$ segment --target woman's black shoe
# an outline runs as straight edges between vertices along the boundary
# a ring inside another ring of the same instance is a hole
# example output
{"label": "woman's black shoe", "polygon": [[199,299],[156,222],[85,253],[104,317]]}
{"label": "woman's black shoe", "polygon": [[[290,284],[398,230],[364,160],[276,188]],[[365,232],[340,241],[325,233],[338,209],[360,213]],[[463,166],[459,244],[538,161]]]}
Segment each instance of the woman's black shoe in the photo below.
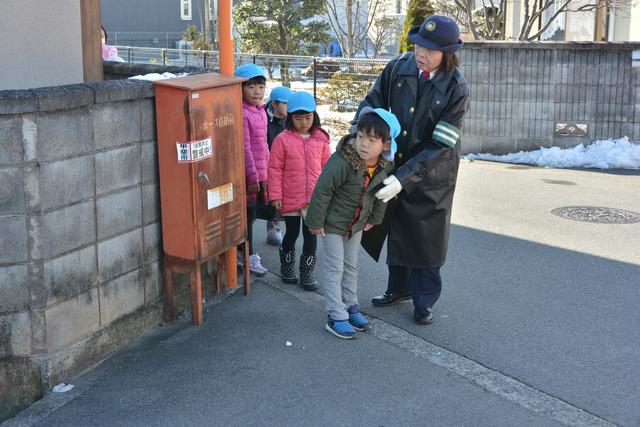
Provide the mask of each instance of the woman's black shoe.
{"label": "woman's black shoe", "polygon": [[388,306],[393,305],[399,302],[408,300],[413,298],[412,297],[411,293],[397,294],[386,292],[382,295],[376,296],[371,301],[373,305],[378,306]]}
{"label": "woman's black shoe", "polygon": [[416,323],[422,325],[431,324],[433,321],[434,316],[433,311],[429,308],[425,309],[415,309],[414,312],[414,318]]}

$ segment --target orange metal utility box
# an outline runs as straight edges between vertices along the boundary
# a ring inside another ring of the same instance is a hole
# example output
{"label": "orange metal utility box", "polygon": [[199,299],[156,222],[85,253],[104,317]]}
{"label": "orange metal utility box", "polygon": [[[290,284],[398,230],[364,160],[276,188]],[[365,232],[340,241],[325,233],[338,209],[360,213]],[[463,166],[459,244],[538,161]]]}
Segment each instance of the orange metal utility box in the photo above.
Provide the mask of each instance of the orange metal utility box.
{"label": "orange metal utility box", "polygon": [[[192,314],[193,324],[202,324],[202,291],[200,273],[201,264],[226,252],[227,285],[235,288],[237,280],[235,247],[244,241],[247,250],[247,232],[242,114],[242,79],[213,73],[209,73],[154,82],[155,89],[158,155],[159,164],[163,242],[165,257],[165,279],[169,319],[173,318],[173,272],[190,271]],[[249,292],[249,269],[245,269],[245,295]],[[221,263],[218,262],[217,287],[221,290]],[[248,259],[249,250],[243,252]]]}

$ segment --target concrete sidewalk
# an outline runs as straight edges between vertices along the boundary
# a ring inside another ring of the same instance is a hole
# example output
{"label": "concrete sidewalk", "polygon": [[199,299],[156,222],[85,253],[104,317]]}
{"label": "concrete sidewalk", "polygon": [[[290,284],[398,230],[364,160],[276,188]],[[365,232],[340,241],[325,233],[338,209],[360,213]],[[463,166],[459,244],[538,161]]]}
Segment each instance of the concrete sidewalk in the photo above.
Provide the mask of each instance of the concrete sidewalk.
{"label": "concrete sidewalk", "polygon": [[[322,294],[283,284],[274,273],[253,281],[253,294],[246,298],[239,292],[209,300],[203,327],[191,327],[189,317],[154,329],[90,372],[69,380],[76,388],[64,394],[49,394],[4,426],[41,425],[389,425],[636,425],[640,422],[638,378],[640,354],[637,307],[640,302],[640,223],[623,225],[593,224],[566,220],[549,214],[552,208],[575,205],[605,206],[640,211],[640,173],[543,169],[483,162],[462,162],[454,206],[449,259],[443,271],[444,291],[436,309],[436,323],[425,327],[412,323],[410,302],[389,308],[371,307],[369,300],[386,287],[386,267],[361,254],[359,296],[362,310],[369,315],[374,329],[352,341],[339,340],[326,332]],[[278,272],[278,250],[265,244],[265,223],[259,221],[254,229],[256,246],[270,271]]]}
{"label": "concrete sidewalk", "polygon": [[2,426],[44,425],[318,425],[558,425],[553,419],[528,410],[471,382],[467,377],[455,374],[439,360],[450,357],[445,350],[426,345],[422,354],[414,351],[420,347],[416,337],[381,321],[374,321],[375,333],[361,334],[353,341],[338,340],[324,330],[325,314],[319,305],[322,296],[306,293],[296,287],[281,287],[273,276],[254,282],[254,293],[248,298],[239,293],[218,298],[206,307],[204,327],[192,327],[187,319],[157,328],[124,349],[87,374],[71,380],[76,388],[64,394],[50,394]]}

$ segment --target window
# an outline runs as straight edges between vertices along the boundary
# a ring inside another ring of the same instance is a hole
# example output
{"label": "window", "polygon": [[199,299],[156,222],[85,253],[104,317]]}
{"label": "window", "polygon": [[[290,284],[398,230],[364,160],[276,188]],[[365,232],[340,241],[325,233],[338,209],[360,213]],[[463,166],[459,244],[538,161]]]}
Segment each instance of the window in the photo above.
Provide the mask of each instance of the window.
{"label": "window", "polygon": [[191,20],[192,18],[192,7],[191,0],[180,0],[181,4],[181,19],[184,20]]}
{"label": "window", "polygon": [[[565,40],[565,30],[566,12],[560,13],[540,36],[540,40],[547,41],[551,40],[558,41]],[[553,16],[561,6],[554,2],[551,6],[542,11],[542,16],[540,25],[545,25]]]}

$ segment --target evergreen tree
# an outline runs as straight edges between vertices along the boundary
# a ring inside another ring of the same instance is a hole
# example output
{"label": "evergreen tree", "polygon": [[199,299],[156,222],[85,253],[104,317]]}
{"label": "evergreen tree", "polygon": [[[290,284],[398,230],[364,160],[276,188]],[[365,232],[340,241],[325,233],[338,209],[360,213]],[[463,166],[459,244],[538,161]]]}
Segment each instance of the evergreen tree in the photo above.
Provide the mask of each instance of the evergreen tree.
{"label": "evergreen tree", "polygon": [[408,35],[410,29],[421,25],[427,17],[435,13],[435,10],[430,0],[410,0],[407,9],[407,13],[399,46],[399,53],[401,53],[412,50],[413,43],[409,40]]}
{"label": "evergreen tree", "polygon": [[[320,43],[328,42],[328,24],[317,17],[326,13],[324,0],[244,0],[235,4],[233,11],[234,26],[240,37],[240,43],[241,51],[245,53],[295,55],[317,55]],[[289,85],[289,72],[288,61],[284,59],[278,59],[280,74],[283,85]],[[265,64],[270,74],[271,63]]]}
{"label": "evergreen tree", "polygon": [[182,39],[183,40],[192,42],[191,49],[202,50],[211,50],[211,44],[207,42],[205,37],[198,29],[195,25],[189,25],[186,29]]}
{"label": "evergreen tree", "polygon": [[240,37],[241,48],[242,52],[279,54],[288,55],[313,55],[318,53],[318,44],[328,41],[328,33],[329,27],[327,23],[316,18],[326,12],[324,0],[243,0],[235,5],[233,10],[234,26]]}

